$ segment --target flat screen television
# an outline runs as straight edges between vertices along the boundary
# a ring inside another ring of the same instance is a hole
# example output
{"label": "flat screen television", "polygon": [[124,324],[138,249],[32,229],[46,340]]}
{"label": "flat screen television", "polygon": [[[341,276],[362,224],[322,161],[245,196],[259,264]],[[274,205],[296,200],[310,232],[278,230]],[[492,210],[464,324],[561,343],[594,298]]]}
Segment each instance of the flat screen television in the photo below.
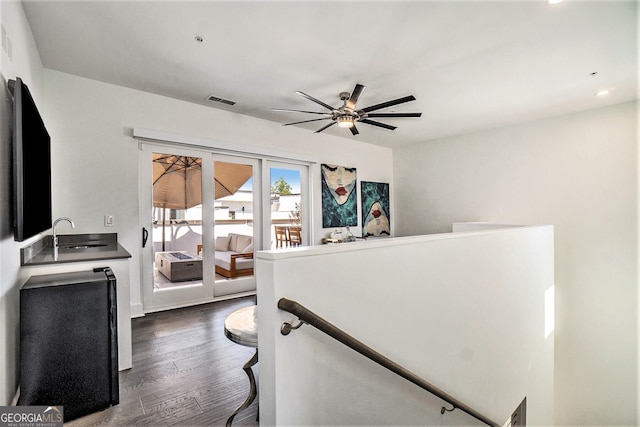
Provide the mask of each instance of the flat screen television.
{"label": "flat screen television", "polygon": [[23,241],[52,227],[51,186],[51,162],[50,137],[30,92],[28,88],[19,77],[14,80],[9,80],[9,89],[13,96],[12,144],[13,170],[13,215],[14,241]]}

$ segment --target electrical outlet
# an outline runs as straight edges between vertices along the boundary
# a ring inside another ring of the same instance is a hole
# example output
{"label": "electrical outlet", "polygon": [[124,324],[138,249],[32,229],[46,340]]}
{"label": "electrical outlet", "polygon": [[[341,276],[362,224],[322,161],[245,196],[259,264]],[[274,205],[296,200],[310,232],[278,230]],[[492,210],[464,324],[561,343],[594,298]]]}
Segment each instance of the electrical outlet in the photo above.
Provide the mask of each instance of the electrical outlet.
{"label": "electrical outlet", "polygon": [[109,214],[108,214],[104,216],[104,226],[107,227],[112,227],[114,224],[114,219],[113,215]]}

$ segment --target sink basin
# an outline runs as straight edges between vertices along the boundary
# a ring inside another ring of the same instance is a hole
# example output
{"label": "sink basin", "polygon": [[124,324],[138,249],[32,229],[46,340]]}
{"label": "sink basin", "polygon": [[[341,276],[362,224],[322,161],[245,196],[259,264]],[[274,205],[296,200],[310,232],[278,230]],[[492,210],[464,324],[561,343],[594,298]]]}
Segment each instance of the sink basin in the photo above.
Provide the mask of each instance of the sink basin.
{"label": "sink basin", "polygon": [[86,249],[98,247],[103,247],[108,245],[106,244],[80,244],[76,245],[71,245],[63,246],[60,248],[69,249]]}

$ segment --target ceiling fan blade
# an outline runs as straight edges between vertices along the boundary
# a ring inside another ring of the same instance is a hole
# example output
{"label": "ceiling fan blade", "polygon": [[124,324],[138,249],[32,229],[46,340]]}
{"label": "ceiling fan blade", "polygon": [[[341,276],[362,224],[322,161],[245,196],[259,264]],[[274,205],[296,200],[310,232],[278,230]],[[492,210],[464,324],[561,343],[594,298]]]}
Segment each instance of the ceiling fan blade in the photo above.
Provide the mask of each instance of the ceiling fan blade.
{"label": "ceiling fan blade", "polygon": [[323,118],[313,119],[301,121],[283,124],[282,126],[287,126],[305,123],[317,121],[322,120],[327,120],[332,118],[330,117],[327,117]]}
{"label": "ceiling fan blade", "polygon": [[371,113],[366,115],[366,117],[372,117],[376,118],[386,117],[390,118],[397,117],[421,117],[421,113]]}
{"label": "ceiling fan blade", "polygon": [[346,107],[349,109],[354,110],[360,96],[362,94],[366,87],[365,86],[357,83],[349,99],[346,104]]}
{"label": "ceiling fan blade", "polygon": [[334,121],[321,128],[315,132],[313,133],[319,133],[323,131],[329,127],[337,123],[337,121]]}
{"label": "ceiling fan blade", "polygon": [[305,113],[323,115],[329,115],[332,113],[324,112],[319,112],[302,110],[286,109],[272,108],[272,111],[285,112],[294,112]]}
{"label": "ceiling fan blade", "polygon": [[390,130],[395,130],[396,128],[397,127],[393,126],[383,123],[366,119],[358,120],[364,124],[365,123],[376,126],[384,128]]}
{"label": "ceiling fan blade", "polygon": [[417,99],[412,95],[404,97],[396,99],[364,108],[360,111],[367,112],[368,112],[384,108],[391,106],[396,105],[407,102]]}
{"label": "ceiling fan blade", "polygon": [[296,93],[330,110],[331,111],[335,110],[334,109],[333,107],[301,91],[296,91]]}
{"label": "ceiling fan blade", "polygon": [[355,125],[350,128],[351,133],[352,133],[353,136],[354,134],[354,136],[359,134],[359,133]]}

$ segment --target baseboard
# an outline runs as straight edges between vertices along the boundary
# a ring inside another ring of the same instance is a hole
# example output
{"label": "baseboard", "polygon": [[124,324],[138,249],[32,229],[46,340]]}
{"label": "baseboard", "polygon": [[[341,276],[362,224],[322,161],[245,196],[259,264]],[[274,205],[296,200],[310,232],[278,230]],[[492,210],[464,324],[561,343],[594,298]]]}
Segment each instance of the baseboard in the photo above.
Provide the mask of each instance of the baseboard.
{"label": "baseboard", "polygon": [[134,303],[130,304],[130,317],[133,318],[144,317],[145,315],[143,308],[143,304],[141,303],[132,304]]}

